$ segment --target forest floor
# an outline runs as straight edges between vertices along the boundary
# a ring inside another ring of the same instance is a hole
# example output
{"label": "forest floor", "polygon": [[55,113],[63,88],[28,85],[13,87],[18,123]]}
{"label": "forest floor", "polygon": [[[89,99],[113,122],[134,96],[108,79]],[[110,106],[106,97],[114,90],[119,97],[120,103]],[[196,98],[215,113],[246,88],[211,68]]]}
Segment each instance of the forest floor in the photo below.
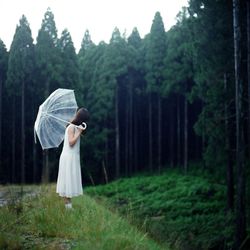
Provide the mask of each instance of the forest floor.
{"label": "forest floor", "polygon": [[150,238],[142,228],[138,228],[130,224],[127,220],[108,208],[97,202],[92,198],[86,194],[82,196],[72,199],[73,205],[73,210],[65,210],[63,202],[55,192],[55,184],[50,185],[32,186],[24,186],[22,190],[20,186],[0,186],[0,196],[2,206],[0,208],[0,249],[60,249],[103,250],[159,250],[163,249],[160,245]]}

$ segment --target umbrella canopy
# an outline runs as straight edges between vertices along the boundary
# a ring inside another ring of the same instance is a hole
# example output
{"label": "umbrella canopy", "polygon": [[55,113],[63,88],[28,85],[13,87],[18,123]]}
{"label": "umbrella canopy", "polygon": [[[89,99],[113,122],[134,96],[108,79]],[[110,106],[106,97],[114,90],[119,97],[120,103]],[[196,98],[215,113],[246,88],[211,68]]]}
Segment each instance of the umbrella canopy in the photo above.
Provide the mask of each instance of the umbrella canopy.
{"label": "umbrella canopy", "polygon": [[57,147],[60,145],[64,138],[65,129],[67,124],[69,124],[71,119],[73,118],[76,113],[78,107],[75,99],[74,90],[68,89],[64,89],[60,88],[56,90],[40,105],[34,127],[34,130],[38,137],[40,142],[43,149],[47,149]]}

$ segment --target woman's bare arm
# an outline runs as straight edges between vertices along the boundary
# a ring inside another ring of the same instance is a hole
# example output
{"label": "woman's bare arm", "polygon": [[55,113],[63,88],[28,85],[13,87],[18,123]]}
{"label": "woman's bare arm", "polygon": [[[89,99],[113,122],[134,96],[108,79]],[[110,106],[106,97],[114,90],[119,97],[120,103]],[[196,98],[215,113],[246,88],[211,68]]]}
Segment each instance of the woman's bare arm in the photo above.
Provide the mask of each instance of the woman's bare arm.
{"label": "woman's bare arm", "polygon": [[68,136],[69,144],[71,147],[74,146],[77,140],[83,131],[84,130],[78,127],[70,126],[68,130]]}

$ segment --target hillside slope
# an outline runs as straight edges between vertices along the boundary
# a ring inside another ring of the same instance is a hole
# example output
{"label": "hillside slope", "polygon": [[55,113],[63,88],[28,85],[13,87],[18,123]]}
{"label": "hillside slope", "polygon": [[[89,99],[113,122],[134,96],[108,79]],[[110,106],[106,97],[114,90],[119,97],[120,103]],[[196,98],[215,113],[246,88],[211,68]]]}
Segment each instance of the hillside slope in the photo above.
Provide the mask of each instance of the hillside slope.
{"label": "hillside slope", "polygon": [[147,232],[156,240],[164,244],[169,245],[175,249],[225,249],[230,248],[233,239],[232,230],[232,216],[226,213],[226,189],[225,185],[216,183],[212,178],[192,175],[184,175],[176,171],[168,171],[160,175],[150,176],[143,175],[130,178],[124,178],[105,185],[88,188],[85,191],[90,195],[103,200],[122,214],[131,216],[131,222],[137,225],[143,225]]}

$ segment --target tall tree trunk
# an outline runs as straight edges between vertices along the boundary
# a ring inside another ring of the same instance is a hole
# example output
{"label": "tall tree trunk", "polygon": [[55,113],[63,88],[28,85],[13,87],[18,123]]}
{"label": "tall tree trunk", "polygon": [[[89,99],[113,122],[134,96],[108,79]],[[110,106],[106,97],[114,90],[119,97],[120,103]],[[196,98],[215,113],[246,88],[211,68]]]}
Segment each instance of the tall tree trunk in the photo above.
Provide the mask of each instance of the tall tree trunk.
{"label": "tall tree trunk", "polygon": [[15,170],[16,160],[15,162],[16,156],[16,127],[14,126],[16,126],[15,122],[16,124],[15,106],[16,98],[17,97],[13,96],[12,107],[12,148],[11,152],[12,166],[12,171],[11,176],[12,174],[12,183],[16,182],[15,181]]}
{"label": "tall tree trunk", "polygon": [[170,98],[170,117],[169,122],[170,126],[169,133],[169,151],[170,167],[173,168],[174,168],[174,140],[175,136],[174,129],[174,107],[172,98]]}
{"label": "tall tree trunk", "polygon": [[43,166],[42,181],[44,183],[48,183],[49,181],[49,151],[50,150],[46,149],[44,150],[43,151]]}
{"label": "tall tree trunk", "polygon": [[32,150],[33,158],[33,182],[36,183],[37,181],[37,153],[36,144],[33,139],[33,152]]}
{"label": "tall tree trunk", "polygon": [[161,142],[162,138],[162,106],[161,97],[159,93],[158,94],[158,169],[159,173],[161,171],[162,157],[162,146]]}
{"label": "tall tree trunk", "polygon": [[229,117],[228,104],[226,100],[227,92],[228,92],[227,81],[227,76],[228,75],[224,74],[224,84],[225,102],[224,106],[225,118],[225,145],[227,160],[226,174],[227,178],[227,208],[229,211],[233,211],[234,203],[234,189],[233,170],[233,164],[232,159],[231,144],[230,139],[231,135],[229,125]]}
{"label": "tall tree trunk", "polygon": [[[202,141],[201,137],[195,134],[195,160],[200,162],[202,156],[201,152],[202,148]],[[202,102],[198,102],[197,105],[196,116],[198,117],[202,109]]]}
{"label": "tall tree trunk", "polygon": [[21,143],[21,183],[24,184],[25,182],[25,84],[23,79],[22,82],[22,90],[21,103],[22,101],[21,108]]}
{"label": "tall tree trunk", "polygon": [[115,152],[116,158],[115,156],[116,162],[116,178],[119,178],[120,176],[120,136],[119,119],[119,101],[118,90],[118,86],[116,86],[115,106],[115,130],[116,138],[115,149],[116,154]]}
{"label": "tall tree trunk", "polygon": [[184,169],[185,173],[187,173],[188,167],[188,103],[187,96],[185,96],[184,107]]}
{"label": "tall tree trunk", "polygon": [[149,170],[152,171],[153,169],[153,151],[152,153],[153,147],[153,142],[152,125],[152,95],[153,94],[149,93]]}
{"label": "tall tree trunk", "polygon": [[130,110],[129,115],[129,175],[131,175],[133,171],[133,164],[134,166],[133,157],[133,124],[133,97],[132,80],[130,80],[129,95],[129,112]]}
{"label": "tall tree trunk", "polygon": [[[206,143],[206,135],[205,137],[206,131],[206,116],[205,118],[206,113],[203,113],[202,122],[202,150],[201,154],[203,155],[204,151],[205,153]],[[205,170],[206,167],[206,162],[203,156],[202,159],[202,165]],[[204,107],[204,103],[202,101],[202,108]]]}
{"label": "tall tree trunk", "polygon": [[238,250],[246,236],[246,200],[245,173],[243,135],[243,109],[242,105],[243,101],[243,80],[241,70],[241,53],[240,46],[241,42],[240,19],[240,4],[239,0],[233,0],[233,20],[234,42],[234,62],[235,80],[235,98],[236,120],[236,155],[237,177],[237,186],[236,209],[236,229],[235,246]]}
{"label": "tall tree trunk", "polygon": [[[49,175],[50,177],[49,168],[49,150],[45,149],[44,151],[43,149],[43,165],[42,178],[42,182],[44,183],[48,183],[49,181]],[[47,81],[45,85],[45,100],[49,95],[49,82]]]}
{"label": "tall tree trunk", "polygon": [[[109,140],[108,135],[106,135],[105,146],[105,153],[104,157],[105,163],[106,168],[109,169],[109,164],[108,166],[109,160]],[[108,127],[107,125],[106,128]],[[108,172],[107,175],[109,174]]]}
{"label": "tall tree trunk", "polygon": [[180,96],[178,93],[177,102],[177,165],[180,166],[181,164],[181,120],[180,103]]}
{"label": "tall tree trunk", "polygon": [[130,165],[129,160],[129,105],[126,105],[125,123],[125,176],[128,176],[129,174],[129,163]]}
{"label": "tall tree trunk", "polygon": [[250,159],[250,1],[248,0],[246,4],[247,4],[247,69],[248,93],[248,156]]}
{"label": "tall tree trunk", "polygon": [[134,127],[133,136],[134,134],[134,171],[137,172],[138,168],[138,135],[139,137],[138,132],[138,123],[137,110],[135,108],[136,106],[135,104],[134,107],[135,110],[134,111],[133,113]]}
{"label": "tall tree trunk", "polygon": [[0,77],[0,175],[3,171],[2,154],[2,116],[3,118],[2,113],[2,108],[3,92],[3,80],[1,79],[1,75]]}
{"label": "tall tree trunk", "polygon": [[[33,172],[33,182],[36,183],[37,181],[37,149],[36,144],[34,138],[33,140],[33,145],[32,156]],[[35,117],[35,112],[36,114],[35,107],[35,98],[32,98],[32,112],[34,119]],[[31,96],[34,97],[34,94]],[[36,135],[37,134],[33,135],[36,136]]]}

